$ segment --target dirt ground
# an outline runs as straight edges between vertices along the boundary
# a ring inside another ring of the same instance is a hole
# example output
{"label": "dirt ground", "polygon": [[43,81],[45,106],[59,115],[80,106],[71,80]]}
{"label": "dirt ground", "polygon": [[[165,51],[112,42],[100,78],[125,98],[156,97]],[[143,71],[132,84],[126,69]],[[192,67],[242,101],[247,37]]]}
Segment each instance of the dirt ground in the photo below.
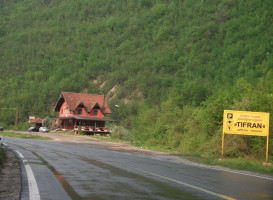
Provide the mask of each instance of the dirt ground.
{"label": "dirt ground", "polygon": [[166,153],[149,150],[139,147],[130,146],[130,145],[120,142],[111,142],[90,137],[91,136],[78,135],[74,135],[55,133],[42,133],[38,132],[36,133],[32,133],[36,135],[45,136],[51,138],[56,141],[58,141],[76,143],[96,144],[106,149],[108,149],[125,152],[132,152],[137,154],[146,155],[153,155],[153,156],[157,155],[162,157],[166,157],[167,155],[168,159],[167,160],[173,159],[177,159],[181,160],[181,158],[174,156],[172,156]]}

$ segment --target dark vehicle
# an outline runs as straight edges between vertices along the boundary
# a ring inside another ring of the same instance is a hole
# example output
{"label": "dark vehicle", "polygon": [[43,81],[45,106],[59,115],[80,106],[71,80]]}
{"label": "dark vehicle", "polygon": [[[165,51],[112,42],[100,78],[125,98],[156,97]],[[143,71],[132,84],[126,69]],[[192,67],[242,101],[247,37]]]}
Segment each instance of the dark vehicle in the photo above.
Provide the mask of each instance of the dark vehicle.
{"label": "dark vehicle", "polygon": [[4,129],[1,125],[0,127],[0,131],[4,131]]}
{"label": "dark vehicle", "polygon": [[39,128],[37,127],[30,127],[28,130],[28,131],[33,132],[39,132]]}

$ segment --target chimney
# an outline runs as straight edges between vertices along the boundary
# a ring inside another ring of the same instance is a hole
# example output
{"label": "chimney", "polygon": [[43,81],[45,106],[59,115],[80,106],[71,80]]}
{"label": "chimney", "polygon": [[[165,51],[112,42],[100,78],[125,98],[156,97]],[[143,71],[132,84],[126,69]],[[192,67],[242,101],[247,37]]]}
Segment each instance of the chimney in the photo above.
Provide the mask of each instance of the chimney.
{"label": "chimney", "polygon": [[103,90],[103,105],[102,110],[104,114],[105,111],[105,92]]}

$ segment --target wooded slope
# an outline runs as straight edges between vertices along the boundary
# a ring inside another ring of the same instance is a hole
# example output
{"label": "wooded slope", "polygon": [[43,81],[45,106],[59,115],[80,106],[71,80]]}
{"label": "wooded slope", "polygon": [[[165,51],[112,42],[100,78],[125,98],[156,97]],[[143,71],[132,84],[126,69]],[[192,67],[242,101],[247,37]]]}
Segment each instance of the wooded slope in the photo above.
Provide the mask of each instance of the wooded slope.
{"label": "wooded slope", "polygon": [[[111,105],[121,104],[120,112],[123,125],[133,129],[134,140],[186,150],[219,151],[211,146],[218,142],[220,134],[223,109],[235,109],[272,112],[273,96],[273,58],[272,54],[273,40],[273,2],[269,0],[260,1],[254,0],[226,0],[222,1],[204,0],[172,0],[168,1],[156,0],[123,1],[109,0],[54,1],[46,0],[35,1],[27,0],[1,0],[0,8],[0,107],[20,107],[20,127],[25,130],[28,115],[35,115],[40,117],[54,116],[53,108],[61,91],[82,92],[106,94]],[[263,151],[260,140],[240,138],[243,150],[246,154],[251,150],[259,152]],[[7,127],[14,125],[14,112],[0,111],[0,124]],[[117,115],[114,110],[113,118]],[[253,146],[258,145],[257,150]]]}

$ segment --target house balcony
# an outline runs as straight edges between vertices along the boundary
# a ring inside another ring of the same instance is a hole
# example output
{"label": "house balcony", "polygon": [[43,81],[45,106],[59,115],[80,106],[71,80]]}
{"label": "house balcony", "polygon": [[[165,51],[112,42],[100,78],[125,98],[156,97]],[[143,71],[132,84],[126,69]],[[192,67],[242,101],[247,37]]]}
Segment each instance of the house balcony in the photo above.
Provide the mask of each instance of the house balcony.
{"label": "house balcony", "polygon": [[108,129],[105,127],[101,127],[85,126],[75,126],[74,128],[74,132],[75,134],[79,134],[79,132],[85,132],[87,134],[92,134],[96,135],[97,134],[104,135],[108,135],[110,133]]}

